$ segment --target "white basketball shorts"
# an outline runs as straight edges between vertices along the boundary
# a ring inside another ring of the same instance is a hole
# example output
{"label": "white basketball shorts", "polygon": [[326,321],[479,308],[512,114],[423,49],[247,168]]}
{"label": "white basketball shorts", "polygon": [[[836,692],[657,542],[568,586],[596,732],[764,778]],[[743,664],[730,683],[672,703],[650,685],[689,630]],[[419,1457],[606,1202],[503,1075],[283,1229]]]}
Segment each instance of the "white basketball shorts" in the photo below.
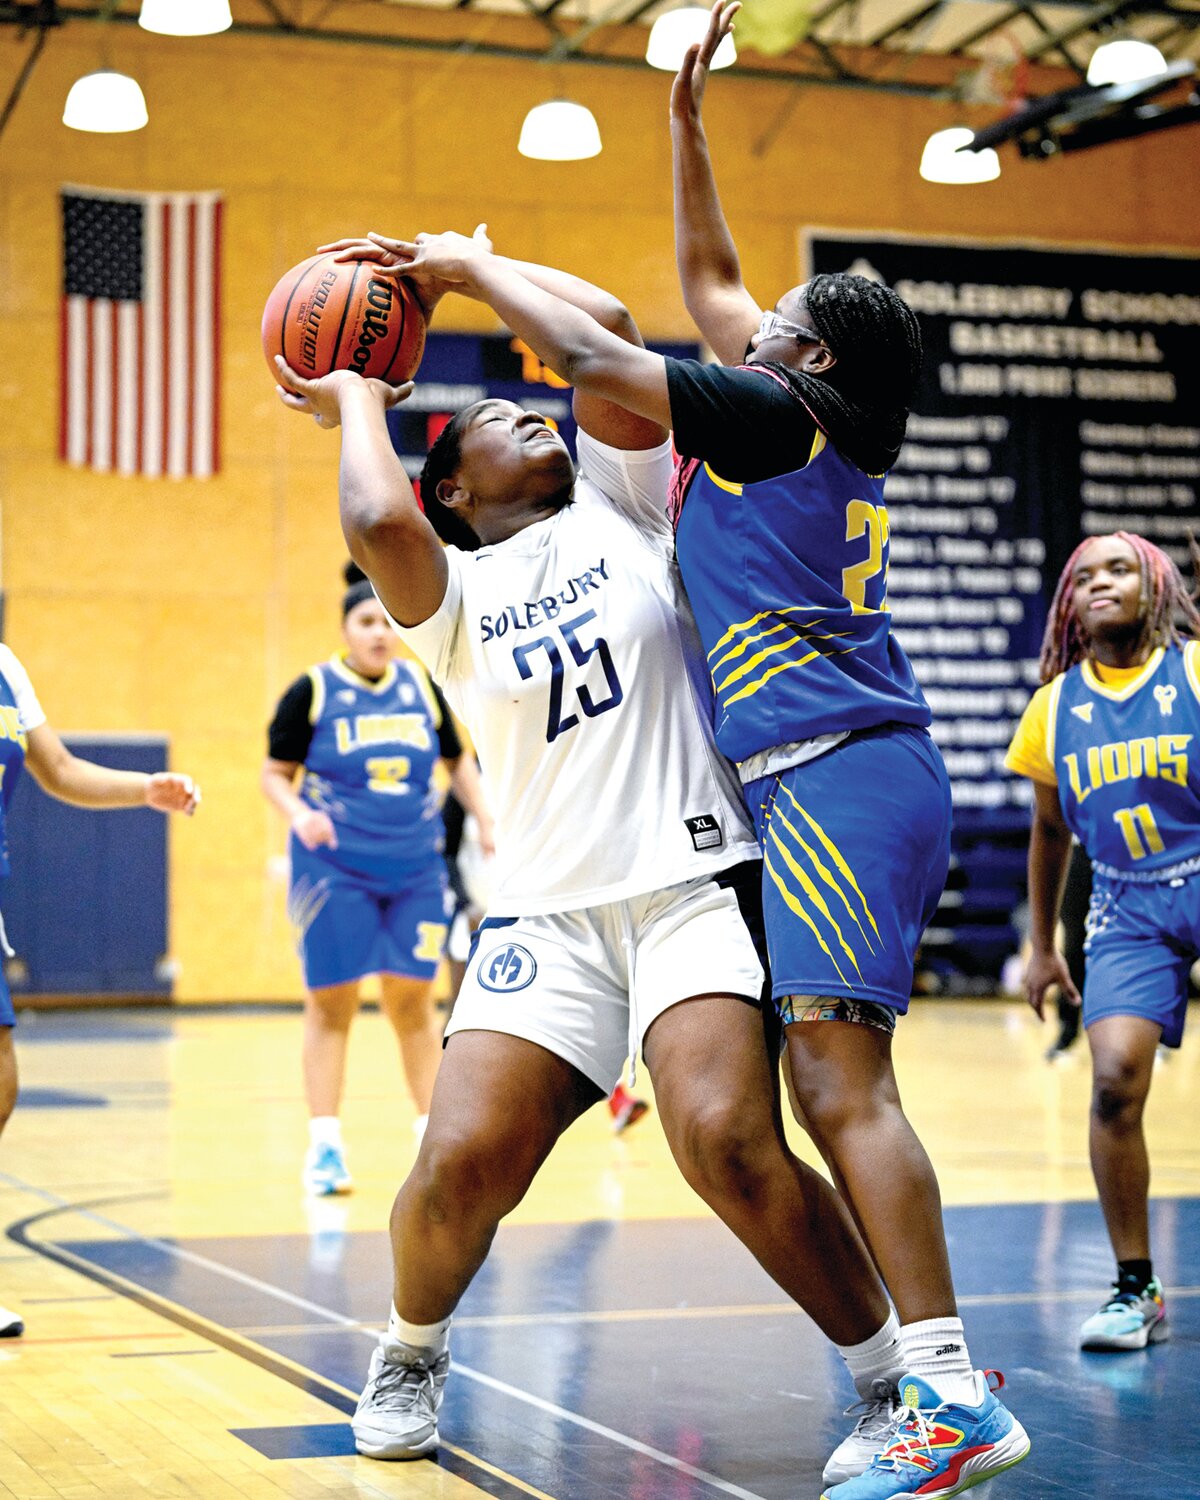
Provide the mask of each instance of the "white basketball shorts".
{"label": "white basketball shorts", "polygon": [[671,1006],[698,995],[729,994],[759,1004],[765,977],[752,934],[762,866],[755,861],[715,876],[706,876],[627,900],[556,915],[485,919],[475,935],[473,949],[446,1034],[482,1029],[525,1038],[566,1060],[607,1095],[618,1081],[626,1058],[637,1053],[652,1022]]}

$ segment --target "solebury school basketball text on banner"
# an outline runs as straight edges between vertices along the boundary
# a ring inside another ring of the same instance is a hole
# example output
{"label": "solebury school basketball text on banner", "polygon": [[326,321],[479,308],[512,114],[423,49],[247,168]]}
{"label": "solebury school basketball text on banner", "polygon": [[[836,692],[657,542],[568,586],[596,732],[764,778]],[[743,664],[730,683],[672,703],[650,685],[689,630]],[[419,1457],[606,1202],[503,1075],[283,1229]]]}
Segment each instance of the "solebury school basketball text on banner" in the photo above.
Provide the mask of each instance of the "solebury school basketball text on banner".
{"label": "solebury school basketball text on banner", "polygon": [[221,234],[222,204],[219,194],[131,193],[69,186],[62,190],[63,266],[60,348],[60,458],[96,471],[152,477],[207,477],[218,471]]}

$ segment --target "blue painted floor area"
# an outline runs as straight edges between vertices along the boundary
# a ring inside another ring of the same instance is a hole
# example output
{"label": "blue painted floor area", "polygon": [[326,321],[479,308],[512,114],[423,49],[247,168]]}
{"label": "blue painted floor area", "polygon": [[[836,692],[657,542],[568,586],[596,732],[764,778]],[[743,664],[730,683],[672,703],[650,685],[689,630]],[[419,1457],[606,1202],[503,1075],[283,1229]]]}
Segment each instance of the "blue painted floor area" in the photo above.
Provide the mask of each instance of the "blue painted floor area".
{"label": "blue painted floor area", "polygon": [[[722,1226],[713,1221],[671,1221],[501,1228],[490,1257],[460,1308],[442,1425],[442,1438],[559,1500],[694,1500],[725,1493],[767,1500],[817,1500],[822,1462],[850,1425],[841,1413],[854,1396],[838,1358]],[[1151,1207],[1157,1266],[1168,1288],[1173,1340],[1143,1353],[1086,1356],[1075,1347],[1078,1324],[1099,1304],[1112,1268],[1096,1205],[1061,1204],[951,1209],[945,1214],[966,1327],[976,1363],[1005,1371],[1011,1404],[1034,1439],[1031,1458],[987,1487],[988,1500],[1073,1496],[1115,1500],[1200,1500],[1200,1462],[1192,1407],[1200,1398],[1200,1199],[1158,1200]],[[390,1266],[385,1235],[344,1235],[329,1227],[310,1237],[191,1240],[177,1247],[122,1241],[73,1243],[71,1250],[353,1391],[362,1383],[372,1337],[337,1320],[380,1323],[389,1305]]]}

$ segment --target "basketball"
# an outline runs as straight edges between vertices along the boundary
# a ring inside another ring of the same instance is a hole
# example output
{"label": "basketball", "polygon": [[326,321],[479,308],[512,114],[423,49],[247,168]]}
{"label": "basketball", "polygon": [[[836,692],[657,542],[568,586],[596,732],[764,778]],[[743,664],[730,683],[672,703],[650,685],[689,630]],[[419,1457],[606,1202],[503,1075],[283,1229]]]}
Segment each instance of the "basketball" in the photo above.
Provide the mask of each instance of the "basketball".
{"label": "basketball", "polygon": [[420,364],[426,336],[426,320],[416,297],[404,281],[375,275],[375,266],[369,261],[337,261],[333,254],[314,255],[288,271],[270,293],[264,310],[261,329],[263,348],[273,375],[277,375],[273,357],[281,353],[290,367],[305,378],[316,378],[341,368],[396,385],[411,378]]}

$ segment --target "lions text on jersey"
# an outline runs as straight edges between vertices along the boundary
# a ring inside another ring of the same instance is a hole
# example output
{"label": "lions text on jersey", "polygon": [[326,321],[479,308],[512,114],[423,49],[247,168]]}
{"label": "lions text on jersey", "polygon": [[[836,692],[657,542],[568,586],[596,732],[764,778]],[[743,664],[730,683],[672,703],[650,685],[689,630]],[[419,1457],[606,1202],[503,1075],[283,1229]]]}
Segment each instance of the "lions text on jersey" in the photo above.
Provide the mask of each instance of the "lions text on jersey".
{"label": "lions text on jersey", "polygon": [[311,711],[312,731],[299,794],[306,803],[330,815],[339,839],[333,862],[383,859],[397,870],[422,868],[439,854],[442,844],[441,796],[434,782],[434,768],[440,754],[438,734],[441,713],[423,668],[417,663],[393,660],[379,682],[368,681],[337,658],[310,669],[313,691]]}
{"label": "lions text on jersey", "polygon": [[1127,876],[1146,872],[1160,879],[1182,864],[1200,860],[1200,761],[1195,753],[1200,726],[1200,643],[1190,642],[1184,647],[1157,648],[1135,677],[1118,685],[1105,683],[1089,661],[1077,665],[1051,683],[1046,749],[1055,770],[1064,818],[1098,868]]}

